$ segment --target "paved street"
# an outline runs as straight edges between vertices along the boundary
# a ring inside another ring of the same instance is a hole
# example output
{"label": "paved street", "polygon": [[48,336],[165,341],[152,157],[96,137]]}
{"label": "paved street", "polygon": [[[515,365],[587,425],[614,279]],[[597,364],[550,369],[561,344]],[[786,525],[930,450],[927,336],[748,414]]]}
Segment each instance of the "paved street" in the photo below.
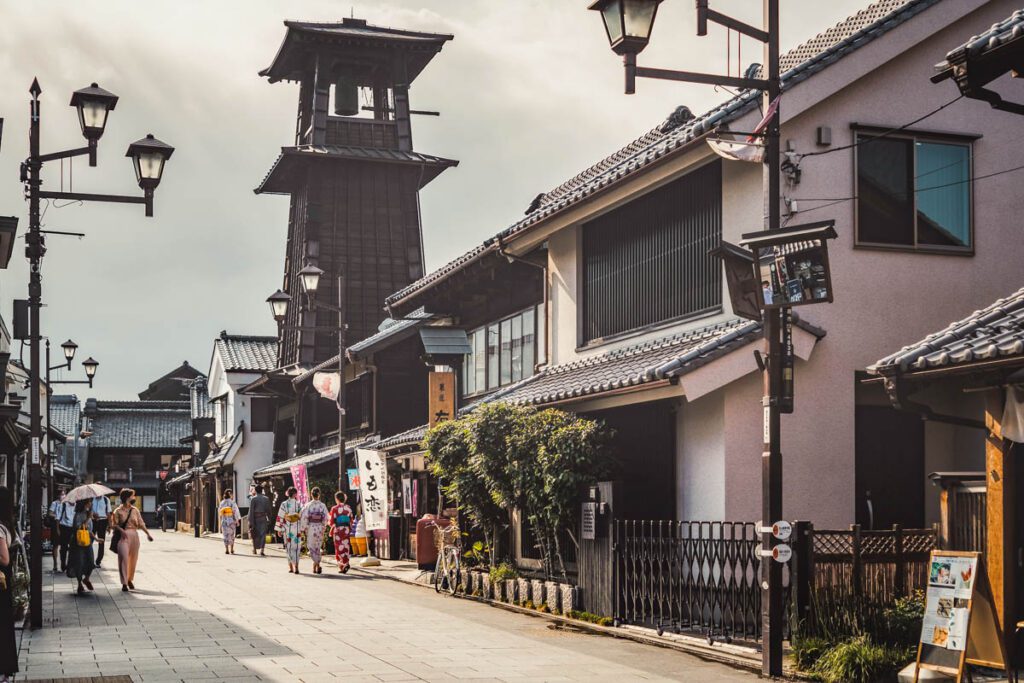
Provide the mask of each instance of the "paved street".
{"label": "paved street", "polygon": [[48,574],[46,616],[55,626],[23,635],[22,670],[30,680],[77,676],[130,675],[137,681],[247,680],[296,681],[527,680],[531,681],[628,680],[751,681],[758,677],[665,649],[602,636],[552,629],[547,621],[464,600],[435,595],[433,591],[355,572],[341,578],[327,566],[323,575],[306,574],[291,576],[282,557],[225,556],[219,542],[157,531],[154,544],[144,543],[134,593],[121,593],[114,561],[96,573],[94,596],[75,597],[68,579]]}

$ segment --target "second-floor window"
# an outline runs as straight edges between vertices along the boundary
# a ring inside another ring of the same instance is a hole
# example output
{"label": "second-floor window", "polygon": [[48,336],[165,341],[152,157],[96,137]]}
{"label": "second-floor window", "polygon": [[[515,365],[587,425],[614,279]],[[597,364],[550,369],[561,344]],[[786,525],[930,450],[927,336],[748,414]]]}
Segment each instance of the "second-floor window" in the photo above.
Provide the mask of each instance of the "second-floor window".
{"label": "second-floor window", "polygon": [[721,308],[721,269],[707,252],[720,244],[722,228],[722,165],[716,160],[583,226],[581,287],[582,293],[580,343],[587,344],[670,321],[699,316]]}
{"label": "second-floor window", "polygon": [[971,148],[969,143],[932,136],[895,136],[877,137],[879,133],[857,133],[856,164],[856,192],[857,222],[856,237],[858,245],[928,251],[970,252],[972,248],[971,195]]}
{"label": "second-floor window", "polygon": [[218,432],[216,436],[221,438],[231,433],[229,426],[228,415],[227,396],[216,399],[214,402],[215,413],[217,421],[217,426]]}
{"label": "second-floor window", "polygon": [[471,331],[468,335],[473,352],[467,355],[463,365],[462,380],[462,395],[480,394],[520,380],[533,374],[536,364],[545,361],[544,345],[545,333],[543,327],[545,318],[543,305],[538,305],[504,319]]}

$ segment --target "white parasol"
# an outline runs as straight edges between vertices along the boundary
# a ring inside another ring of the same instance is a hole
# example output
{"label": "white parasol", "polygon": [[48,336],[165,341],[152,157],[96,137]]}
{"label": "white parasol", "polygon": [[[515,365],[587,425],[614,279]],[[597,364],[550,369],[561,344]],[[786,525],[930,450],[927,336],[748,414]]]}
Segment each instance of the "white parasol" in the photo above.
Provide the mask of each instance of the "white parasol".
{"label": "white parasol", "polygon": [[115,493],[115,491],[101,484],[92,483],[79,486],[68,492],[64,498],[64,502],[71,503],[75,503],[81,500],[92,499],[98,497],[110,495]]}

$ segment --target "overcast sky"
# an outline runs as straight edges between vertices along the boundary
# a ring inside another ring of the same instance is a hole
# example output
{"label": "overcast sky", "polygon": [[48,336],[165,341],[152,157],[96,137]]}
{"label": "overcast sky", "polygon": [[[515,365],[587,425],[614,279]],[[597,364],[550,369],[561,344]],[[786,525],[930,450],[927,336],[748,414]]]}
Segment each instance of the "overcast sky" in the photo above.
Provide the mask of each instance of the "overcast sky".
{"label": "overcast sky", "polygon": [[[622,95],[622,64],[609,49],[597,14],[585,11],[590,0],[405,0],[272,2],[268,0],[48,2],[0,1],[0,114],[5,120],[0,158],[0,214],[20,216],[19,239],[27,226],[27,208],[18,179],[18,163],[27,156],[28,90],[34,75],[42,84],[43,153],[83,145],[75,113],[68,105],[71,92],[94,81],[121,97],[100,143],[97,169],[78,159],[72,173],[76,192],[137,193],[126,145],[150,132],[178,148],[156,193],[155,218],[145,219],[142,206],[106,204],[48,206],[44,228],[87,233],[84,239],[51,235],[44,264],[43,332],[57,345],[70,336],[81,346],[73,374],[83,376],[78,362],[91,355],[101,362],[94,392],[78,391],[79,396],[131,399],[152,380],[186,360],[207,372],[215,336],[224,329],[234,333],[273,334],[275,329],[264,298],[281,285],[289,199],[252,194],[283,145],[291,145],[298,86],[286,83],[270,85],[256,73],[270,63],[284,35],[284,18],[333,21],[353,14],[379,25],[455,34],[410,89],[413,108],[442,111],[441,117],[415,117],[413,133],[416,150],[460,160],[459,166],[444,173],[421,193],[428,272],[517,220],[535,195],[555,186],[657,124],[680,103],[699,113],[728,96],[712,87],[640,80],[636,96]],[[725,72],[725,29],[695,38],[692,0],[668,0],[661,7],[651,44],[640,61],[649,66]],[[786,0],[783,4],[783,49],[793,46],[861,8],[867,0]],[[9,269],[0,275],[2,316],[10,321],[12,299],[26,297],[27,268],[20,238]],[[761,0],[717,0],[715,8],[760,23]],[[45,188],[61,188],[60,162],[50,162],[44,172]],[[762,60],[754,41],[744,40],[742,64]],[[63,189],[69,189],[71,170],[64,166]]]}

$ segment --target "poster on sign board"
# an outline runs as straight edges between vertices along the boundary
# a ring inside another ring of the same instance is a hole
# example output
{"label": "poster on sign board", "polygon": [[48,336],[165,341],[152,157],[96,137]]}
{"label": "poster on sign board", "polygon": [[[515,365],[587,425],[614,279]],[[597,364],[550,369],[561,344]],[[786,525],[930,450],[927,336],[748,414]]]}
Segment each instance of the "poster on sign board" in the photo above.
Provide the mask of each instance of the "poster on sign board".
{"label": "poster on sign board", "polygon": [[360,491],[366,530],[370,531],[387,529],[388,501],[388,490],[387,473],[383,453],[379,451],[358,448],[356,452],[360,479]]}

